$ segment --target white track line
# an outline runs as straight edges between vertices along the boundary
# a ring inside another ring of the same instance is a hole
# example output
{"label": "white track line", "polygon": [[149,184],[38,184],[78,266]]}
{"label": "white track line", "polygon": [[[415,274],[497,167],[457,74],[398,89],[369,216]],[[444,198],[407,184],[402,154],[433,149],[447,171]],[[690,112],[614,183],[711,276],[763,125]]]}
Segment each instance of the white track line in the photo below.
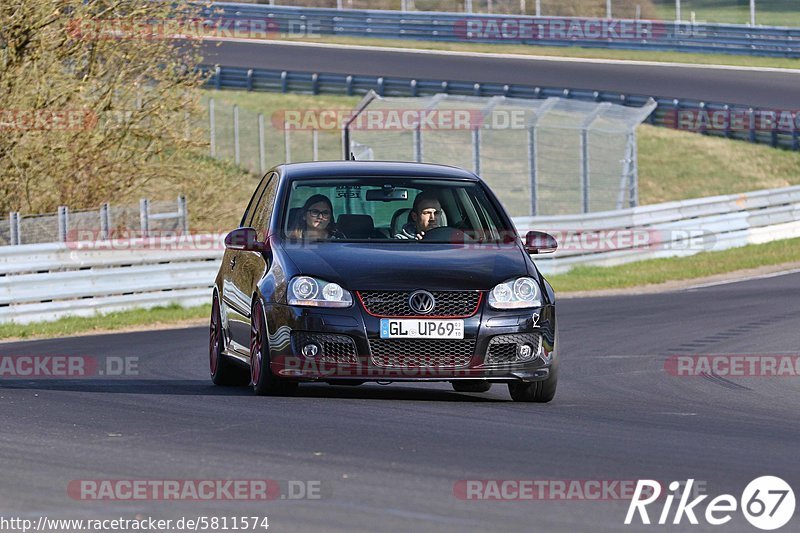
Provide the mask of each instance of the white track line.
{"label": "white track line", "polygon": [[794,269],[792,270],[775,272],[771,273],[754,276],[733,279],[700,284],[687,287],[681,290],[688,291],[710,287],[744,282],[749,281],[766,279],[800,273],[800,269]]}
{"label": "white track line", "polygon": [[651,66],[681,68],[761,72],[786,73],[800,75],[800,69],[703,64],[698,64],[671,62],[645,61],[592,58],[585,58],[554,56],[542,56],[522,54],[473,52],[390,47],[296,41],[240,38],[226,37],[202,37],[206,41],[212,41],[301,47],[372,51],[382,51],[431,55],[472,57],[554,62],[643,66]]}

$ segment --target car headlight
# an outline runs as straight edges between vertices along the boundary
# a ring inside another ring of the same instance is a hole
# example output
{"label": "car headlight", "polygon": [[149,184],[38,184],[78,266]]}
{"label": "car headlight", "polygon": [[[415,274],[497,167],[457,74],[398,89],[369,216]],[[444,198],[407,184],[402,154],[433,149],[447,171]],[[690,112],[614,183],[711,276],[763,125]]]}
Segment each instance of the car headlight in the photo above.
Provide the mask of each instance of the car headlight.
{"label": "car headlight", "polygon": [[353,304],[352,296],[339,285],[307,276],[298,276],[293,278],[289,284],[288,289],[287,300],[289,305],[323,307],[349,307]]}
{"label": "car headlight", "polygon": [[518,309],[538,307],[542,306],[537,281],[527,276],[514,279],[508,280],[495,286],[490,292],[488,298],[489,306],[495,309]]}

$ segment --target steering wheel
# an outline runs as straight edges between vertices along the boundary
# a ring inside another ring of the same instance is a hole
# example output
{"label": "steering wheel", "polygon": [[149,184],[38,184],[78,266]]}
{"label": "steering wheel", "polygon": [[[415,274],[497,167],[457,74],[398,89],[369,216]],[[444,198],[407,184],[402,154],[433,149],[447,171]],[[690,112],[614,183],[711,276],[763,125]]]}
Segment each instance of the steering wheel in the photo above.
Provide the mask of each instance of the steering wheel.
{"label": "steering wheel", "polygon": [[470,242],[474,242],[474,240],[461,230],[450,226],[444,226],[431,229],[425,233],[422,240],[432,240],[445,242],[454,244],[458,244]]}

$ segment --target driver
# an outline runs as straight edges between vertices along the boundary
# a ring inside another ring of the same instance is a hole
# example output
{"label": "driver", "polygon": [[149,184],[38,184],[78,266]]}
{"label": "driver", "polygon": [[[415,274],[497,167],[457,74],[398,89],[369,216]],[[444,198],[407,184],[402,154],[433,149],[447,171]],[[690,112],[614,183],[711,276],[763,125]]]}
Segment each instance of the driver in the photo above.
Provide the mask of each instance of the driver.
{"label": "driver", "polygon": [[425,191],[418,194],[415,198],[412,210],[409,214],[409,222],[402,227],[400,232],[393,236],[397,239],[420,240],[424,237],[426,231],[429,231],[440,226],[442,215],[441,205],[435,194],[429,191]]}

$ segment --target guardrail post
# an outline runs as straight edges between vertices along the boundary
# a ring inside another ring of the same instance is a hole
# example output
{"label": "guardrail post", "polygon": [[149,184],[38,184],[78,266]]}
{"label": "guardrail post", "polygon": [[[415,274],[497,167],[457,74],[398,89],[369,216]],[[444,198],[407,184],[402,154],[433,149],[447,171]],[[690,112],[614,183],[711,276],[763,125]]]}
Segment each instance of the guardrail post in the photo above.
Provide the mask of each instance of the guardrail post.
{"label": "guardrail post", "polygon": [[377,94],[380,96],[384,96],[384,89],[385,91],[384,82],[384,78],[380,76],[377,80]]}
{"label": "guardrail post", "polygon": [[9,212],[10,232],[10,245],[19,245],[21,240],[20,229],[20,221],[19,212]]}
{"label": "guardrail post", "polygon": [[473,90],[474,96],[480,97],[481,95],[481,84],[479,83],[475,83],[473,87]]}
{"label": "guardrail post", "polygon": [[221,90],[222,86],[221,81],[221,68],[222,67],[218,66],[215,69],[215,87],[217,90]]}
{"label": "guardrail post", "polygon": [[448,94],[449,85],[447,81],[443,81],[441,84],[441,92],[447,94]]}
{"label": "guardrail post", "polygon": [[249,91],[253,91],[253,69],[248,69],[247,74],[247,90]]}
{"label": "guardrail post", "polygon": [[530,200],[531,216],[536,216],[538,211],[537,159],[536,144],[536,131],[535,127],[528,127],[528,160],[530,184]]}
{"label": "guardrail post", "polygon": [[210,157],[216,158],[216,138],[215,115],[215,103],[214,98],[209,98],[209,123],[210,133],[209,131],[210,139]]}
{"label": "guardrail post", "polygon": [[108,240],[110,237],[110,207],[108,203],[103,203],[100,208],[99,212],[100,220],[100,240]]}
{"label": "guardrail post", "polygon": [[472,137],[473,159],[473,171],[476,175],[480,175],[481,165],[480,166],[481,160],[480,146],[481,140],[481,132],[479,127],[472,128]]}
{"label": "guardrail post", "polygon": [[319,75],[318,73],[314,73],[312,74],[311,83],[311,90],[313,95],[315,95],[319,94],[319,90],[318,86],[319,82]]}
{"label": "guardrail post", "polygon": [[749,130],[749,134],[748,138],[750,143],[755,143],[757,139],[756,134],[755,113],[753,108],[749,108],[748,113],[749,125],[748,123]]}
{"label": "guardrail post", "polygon": [[417,80],[414,79],[410,81],[410,86],[411,96],[414,97],[418,96],[418,84]]}
{"label": "guardrail post", "polygon": [[288,92],[288,72],[286,71],[282,71],[280,76],[281,82],[281,92],[284,93]]}
{"label": "guardrail post", "polygon": [[258,114],[258,132],[259,154],[259,168],[262,175],[266,173],[266,164],[265,141],[265,122],[263,114]]}
{"label": "guardrail post", "polygon": [[413,131],[413,144],[414,162],[423,162],[422,141],[422,136],[420,124],[418,123]]}
{"label": "guardrail post", "polygon": [[353,95],[353,77],[352,75],[348,75],[345,80],[346,89],[346,93],[349,97]]}
{"label": "guardrail post", "polygon": [[318,129],[312,129],[312,157],[313,161],[319,161],[318,152]]}
{"label": "guardrail post", "polygon": [[140,227],[142,236],[147,236],[149,232],[149,200],[145,198],[140,199]]}
{"label": "guardrail post", "polygon": [[183,195],[179,195],[177,198],[178,213],[180,230],[184,234],[188,233],[188,214],[186,197]]}
{"label": "guardrail post", "polygon": [[793,118],[792,123],[792,150],[796,151],[800,150],[800,139],[798,135],[797,121],[800,116],[795,112],[792,117]]}
{"label": "guardrail post", "polygon": [[59,206],[58,209],[57,222],[58,220],[58,242],[66,242],[69,229],[69,223],[68,219],[69,217],[68,210],[68,206]]}
{"label": "guardrail post", "polygon": [[581,159],[581,185],[582,213],[589,213],[589,154],[588,131],[588,126],[581,129],[580,137]]}
{"label": "guardrail post", "polygon": [[234,104],[233,107],[233,118],[234,152],[234,161],[237,166],[240,164],[239,121],[239,109],[238,105]]}

